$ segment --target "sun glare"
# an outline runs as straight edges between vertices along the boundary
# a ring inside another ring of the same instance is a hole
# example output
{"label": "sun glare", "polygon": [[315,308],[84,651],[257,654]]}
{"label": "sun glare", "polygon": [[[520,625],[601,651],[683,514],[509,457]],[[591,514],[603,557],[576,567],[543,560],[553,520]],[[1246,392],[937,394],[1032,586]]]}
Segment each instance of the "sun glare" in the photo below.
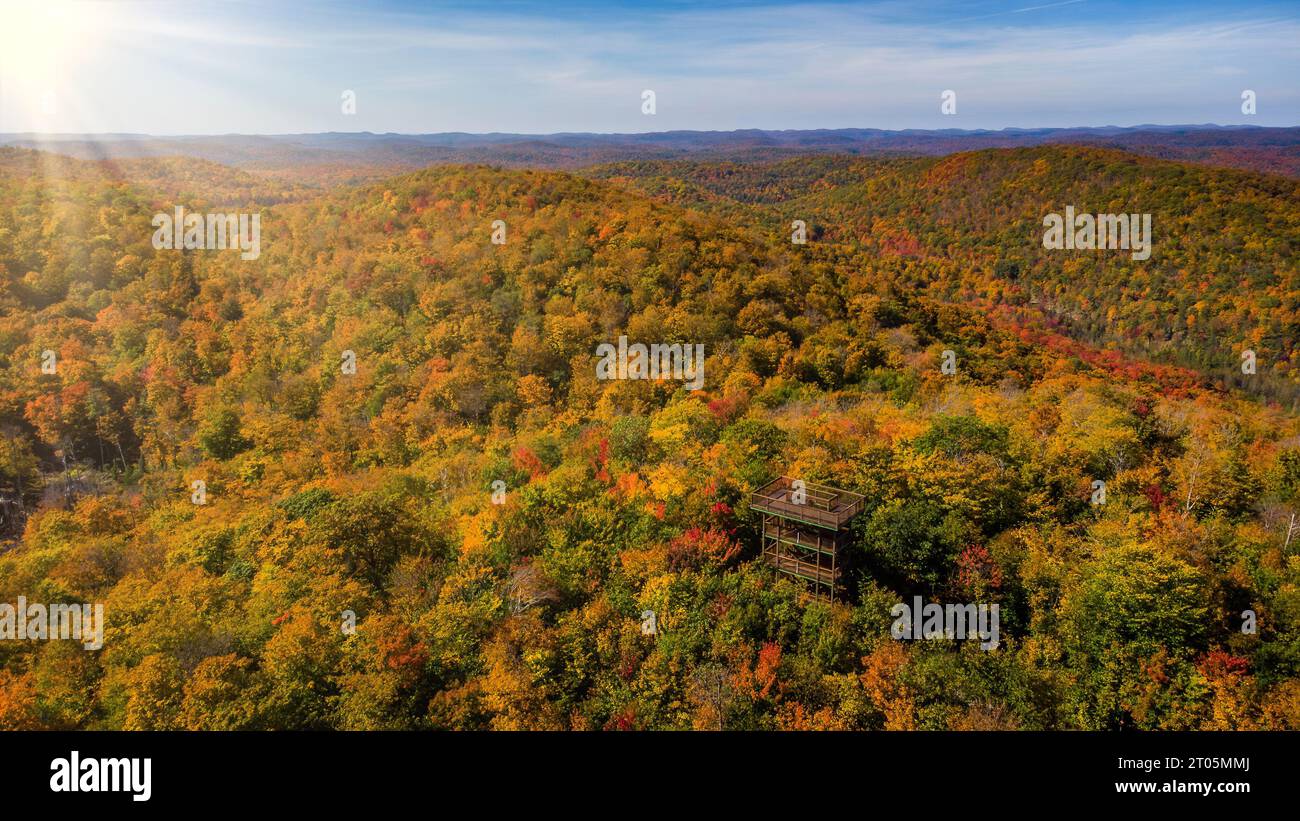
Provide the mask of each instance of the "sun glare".
{"label": "sun glare", "polygon": [[67,69],[91,55],[102,7],[96,3],[71,0],[0,0],[0,98],[9,117],[37,123],[55,121],[61,99],[69,96],[73,90],[66,87]]}

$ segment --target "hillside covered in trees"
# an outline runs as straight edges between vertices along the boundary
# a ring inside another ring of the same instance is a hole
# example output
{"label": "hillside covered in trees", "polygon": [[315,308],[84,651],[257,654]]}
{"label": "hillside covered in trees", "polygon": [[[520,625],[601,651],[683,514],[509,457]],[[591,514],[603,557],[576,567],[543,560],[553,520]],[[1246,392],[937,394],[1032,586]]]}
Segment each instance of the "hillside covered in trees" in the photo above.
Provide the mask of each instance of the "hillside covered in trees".
{"label": "hillside covered in trees", "polygon": [[[1300,729],[1300,270],[1300,183],[1286,177],[1198,166],[1095,147],[1050,145],[925,157],[817,157],[766,162],[627,161],[567,172],[447,164],[354,187],[320,186],[174,158],[85,162],[21,148],[0,151],[0,602],[103,602],[105,644],[0,641],[0,728],[319,729]],[[846,488],[867,497],[852,540],[856,563],[845,602],[809,601],[760,561],[751,492],[779,474]],[[1065,208],[1153,214],[1153,254],[1045,251],[1041,219]],[[1001,605],[1001,644],[893,640],[891,607],[914,597]],[[261,213],[261,253],[155,250],[150,218],[174,208]],[[597,379],[595,349],[624,335],[634,341],[705,345],[705,382]],[[791,221],[807,222],[807,244],[791,243]],[[1259,357],[1254,376],[1238,368],[1246,348]],[[657,633],[642,632],[643,611],[657,613]],[[1092,504],[1094,481],[1106,482],[1105,504]]]}

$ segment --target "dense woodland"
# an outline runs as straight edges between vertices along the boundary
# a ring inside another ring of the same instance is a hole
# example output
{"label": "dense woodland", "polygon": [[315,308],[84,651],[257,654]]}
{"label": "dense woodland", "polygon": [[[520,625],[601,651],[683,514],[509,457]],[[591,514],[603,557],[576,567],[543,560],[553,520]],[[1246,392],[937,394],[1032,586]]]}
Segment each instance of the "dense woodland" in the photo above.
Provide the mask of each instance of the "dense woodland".
{"label": "dense woodland", "polygon": [[[1059,145],[919,158],[818,157],[767,163],[624,162],[568,172],[443,165],[361,186],[324,188],[177,158],[96,163],[0,148],[0,601],[103,602],[108,625],[102,651],[68,641],[0,641],[0,729],[394,729],[1300,729],[1300,499],[1300,223],[1300,182],[1283,177],[1197,166],[1099,148]],[[847,602],[809,601],[761,562],[748,493],[779,474],[865,493]],[[1081,210],[1153,213],[1154,253],[1143,263],[1122,252],[1045,252],[1040,219],[1072,203]],[[643,341],[705,344],[705,388],[687,392],[678,381],[597,381],[593,351],[621,334]],[[1001,646],[891,639],[891,606],[910,597],[1001,605]],[[150,218],[174,207],[262,213],[261,253],[154,250]],[[1257,376],[1239,373],[1242,349],[1258,351]],[[791,220],[808,222],[808,244],[790,243]],[[641,634],[642,610],[658,612],[658,635]],[[1107,504],[1089,503],[1094,479],[1108,483]],[[41,351],[58,352],[58,373],[41,373]],[[504,246],[489,241],[494,219],[509,227]],[[956,375],[940,373],[942,351],[957,354]],[[206,482],[206,505],[191,502],[192,481]],[[1242,611],[1258,614],[1258,632],[1242,633]],[[343,351],[356,352],[356,374],[341,373]]]}

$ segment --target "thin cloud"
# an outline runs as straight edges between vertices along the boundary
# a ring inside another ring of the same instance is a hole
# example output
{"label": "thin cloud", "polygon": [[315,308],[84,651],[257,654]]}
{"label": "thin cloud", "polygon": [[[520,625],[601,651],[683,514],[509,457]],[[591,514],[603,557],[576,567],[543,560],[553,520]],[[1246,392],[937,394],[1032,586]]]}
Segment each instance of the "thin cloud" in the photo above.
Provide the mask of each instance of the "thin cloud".
{"label": "thin cloud", "polygon": [[950,25],[1013,15],[1083,3],[1087,0],[1064,0],[1064,2],[1031,6],[995,12],[988,14],[958,18],[946,22]]}
{"label": "thin cloud", "polygon": [[[1019,7],[973,18],[978,24],[952,25],[942,17],[952,4],[782,4],[709,7],[602,8],[598,15],[567,9],[531,14],[517,6],[368,14],[331,6],[237,7],[245,24],[231,27],[227,10],[187,4],[185,14],[157,17],[155,5],[117,5],[110,35],[117,46],[63,78],[91,98],[117,100],[123,89],[157,90],[99,110],[98,126],[120,131],[277,133],[319,130],[427,131],[440,130],[533,132],[866,126],[995,128],[1008,126],[1103,124],[1130,117],[1136,92],[1154,113],[1189,121],[1224,121],[1243,87],[1255,88],[1271,105],[1261,108],[1260,124],[1292,124],[1264,119],[1297,108],[1293,77],[1300,74],[1300,24],[1267,6],[1134,15],[1118,18],[1103,0],[1067,0]],[[948,87],[959,91],[959,116],[940,118],[937,94]],[[357,91],[358,115],[342,120],[336,103],[342,88]],[[640,92],[655,89],[659,111],[652,119],[640,114]],[[81,124],[69,119],[58,122],[61,131],[78,131]]]}

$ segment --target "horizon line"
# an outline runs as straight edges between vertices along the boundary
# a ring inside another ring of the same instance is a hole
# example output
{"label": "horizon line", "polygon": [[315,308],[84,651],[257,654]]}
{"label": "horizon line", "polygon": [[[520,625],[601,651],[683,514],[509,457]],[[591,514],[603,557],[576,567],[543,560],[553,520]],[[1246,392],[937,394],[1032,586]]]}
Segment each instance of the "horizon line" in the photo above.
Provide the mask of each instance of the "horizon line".
{"label": "horizon line", "polygon": [[1300,124],[1267,126],[1244,123],[1141,123],[1132,125],[1006,126],[1000,129],[980,128],[965,129],[961,128],[885,128],[869,126],[852,126],[808,128],[673,129],[641,132],[595,131],[519,132],[499,131],[476,132],[468,131],[417,131],[407,132],[381,131],[215,132],[207,133],[93,132],[42,132],[34,131],[0,132],[0,138],[20,138],[37,137],[53,139],[90,138],[165,138],[169,139],[239,137],[263,137],[267,138],[309,136],[427,137],[436,136],[501,137],[522,137],[526,138],[580,136],[617,137],[640,137],[677,134],[813,133],[855,132],[942,134],[993,134],[1117,129],[1131,131],[1155,129],[1288,130],[1300,128]]}

